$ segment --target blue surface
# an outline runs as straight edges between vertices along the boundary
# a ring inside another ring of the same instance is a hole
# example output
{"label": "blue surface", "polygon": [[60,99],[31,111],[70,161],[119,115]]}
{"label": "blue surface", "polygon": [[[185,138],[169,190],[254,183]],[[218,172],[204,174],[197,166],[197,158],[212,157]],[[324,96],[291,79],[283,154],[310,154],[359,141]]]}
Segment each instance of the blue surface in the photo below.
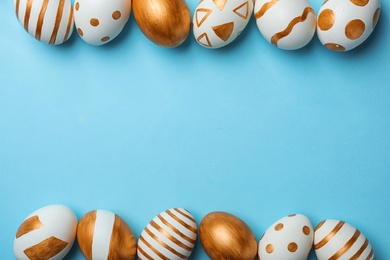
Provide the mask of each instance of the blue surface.
{"label": "blue surface", "polygon": [[[323,219],[334,218],[346,221],[360,229],[369,239],[379,260],[390,259],[390,227],[387,222],[390,212],[390,51],[389,17],[390,9],[388,1],[382,1],[382,13],[376,30],[364,44],[351,52],[335,53],[324,48],[315,37],[310,44],[301,50],[290,52],[277,49],[262,38],[253,19],[239,38],[233,44],[218,50],[208,50],[198,45],[191,34],[183,45],[174,49],[164,49],[148,41],[140,31],[132,17],[121,35],[107,46],[95,47],[84,43],[75,32],[67,43],[56,47],[40,43],[25,32],[15,17],[12,0],[0,1],[0,146],[0,259],[13,259],[13,241],[16,230],[26,216],[36,209],[50,204],[61,203],[70,206],[78,217],[93,209],[104,209],[114,211],[127,221],[138,237],[146,224],[159,213],[171,207],[183,207],[192,212],[199,224],[204,214],[219,210],[230,212],[248,223],[258,239],[273,222],[291,213],[304,213],[317,225]],[[208,259],[199,243],[190,259]],[[67,259],[83,259],[76,245]],[[187,2],[193,14],[198,1],[192,0]],[[323,2],[311,0],[316,13]]]}

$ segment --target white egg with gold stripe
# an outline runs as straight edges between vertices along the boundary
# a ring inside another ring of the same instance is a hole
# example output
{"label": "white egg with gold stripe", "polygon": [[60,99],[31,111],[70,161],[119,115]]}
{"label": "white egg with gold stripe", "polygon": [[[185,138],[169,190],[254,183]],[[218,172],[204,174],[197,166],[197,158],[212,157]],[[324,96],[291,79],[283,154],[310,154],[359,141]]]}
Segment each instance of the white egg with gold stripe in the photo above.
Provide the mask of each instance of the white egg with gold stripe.
{"label": "white egg with gold stripe", "polygon": [[72,247],[76,236],[77,218],[73,211],[64,205],[49,205],[35,211],[28,216],[19,227],[16,233],[14,241],[14,253],[17,260],[26,259],[47,259],[54,260],[63,259]]}
{"label": "white egg with gold stripe", "polygon": [[180,208],[172,208],[161,213],[152,219],[142,232],[138,241],[138,255],[139,259],[157,260],[158,259],[188,259],[195,245],[197,234],[197,225],[193,216],[186,209]]}
{"label": "white egg with gold stripe", "polygon": [[337,220],[324,220],[317,225],[314,235],[314,248],[318,260],[334,260],[341,259],[368,260],[374,260],[374,253],[371,245],[366,237],[357,229],[351,225],[343,221]]}
{"label": "white egg with gold stripe", "polygon": [[72,33],[74,25],[72,4],[71,6],[71,0],[14,0],[14,5],[17,19],[27,32],[38,40],[45,43],[57,45],[62,43],[69,39]]}
{"label": "white egg with gold stripe", "polygon": [[125,221],[117,215],[109,211],[103,210],[95,210],[89,212],[82,217],[77,228],[77,238],[80,249],[87,260],[98,259],[135,259],[136,251],[136,240],[132,231]]}

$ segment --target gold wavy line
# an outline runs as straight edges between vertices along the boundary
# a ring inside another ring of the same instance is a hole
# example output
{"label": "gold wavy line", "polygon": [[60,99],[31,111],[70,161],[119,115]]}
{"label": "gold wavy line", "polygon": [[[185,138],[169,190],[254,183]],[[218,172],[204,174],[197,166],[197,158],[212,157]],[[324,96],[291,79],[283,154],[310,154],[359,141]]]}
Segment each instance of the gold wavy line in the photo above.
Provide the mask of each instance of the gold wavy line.
{"label": "gold wavy line", "polygon": [[192,239],[184,234],[182,232],[172,225],[160,215],[158,215],[158,217],[163,224],[167,226],[177,234],[184,239],[189,242],[193,244],[195,244],[196,240]]}
{"label": "gold wavy line", "polygon": [[178,212],[180,214],[188,219],[193,222],[196,223],[195,219],[178,208],[174,208],[174,211]]}
{"label": "gold wavy line", "polygon": [[361,233],[360,232],[359,230],[356,230],[354,234],[350,239],[350,240],[346,242],[344,246],[337,251],[334,255],[329,258],[329,260],[336,260],[338,259],[352,247],[359,237]]}
{"label": "gold wavy line", "polygon": [[60,0],[60,2],[57,11],[55,23],[51,37],[49,42],[50,44],[54,44],[55,43],[58,32],[60,26],[63,13],[64,4],[65,0]]}
{"label": "gold wavy line", "polygon": [[44,2],[42,4],[41,9],[39,14],[36,28],[35,37],[36,39],[40,40],[41,38],[42,28],[44,20],[46,9],[47,11],[48,1],[49,0],[44,0]]}
{"label": "gold wavy line", "polygon": [[171,260],[168,258],[160,252],[149,243],[145,240],[143,236],[141,236],[140,239],[144,244],[156,254],[163,260]]}
{"label": "gold wavy line", "polygon": [[174,249],[163,241],[151,231],[147,228],[145,228],[146,233],[156,241],[163,247],[172,253],[179,257],[183,259],[186,259],[187,257]]}
{"label": "gold wavy line", "polygon": [[352,260],[357,260],[365,250],[369,244],[368,240],[367,239],[366,237],[364,244],[360,247],[360,249],[349,259]]}
{"label": "gold wavy line", "polygon": [[27,0],[26,5],[26,9],[24,19],[24,28],[27,32],[28,30],[28,28],[30,16],[33,2],[33,0]]}
{"label": "gold wavy line", "polygon": [[197,229],[196,229],[190,225],[189,225],[182,220],[171,212],[172,211],[167,210],[166,213],[174,219],[183,226],[189,230],[194,233],[197,233]]}
{"label": "gold wavy line", "polygon": [[192,249],[192,248],[186,245],[179,240],[177,239],[172,235],[160,226],[155,222],[152,220],[150,224],[150,225],[167,238],[178,246],[184,249],[184,250],[191,251]]}
{"label": "gold wavy line", "polygon": [[327,236],[323,238],[320,242],[314,245],[314,247],[316,250],[319,249],[328,243],[332,237],[334,237],[343,226],[346,223],[342,221],[340,221]]}
{"label": "gold wavy line", "polygon": [[374,252],[372,248],[369,254],[366,259],[366,260],[370,260],[371,258],[374,254]]}
{"label": "gold wavy line", "polygon": [[[141,248],[143,247],[138,247],[139,252],[143,255],[149,260],[153,260],[154,259]],[[142,257],[138,255],[139,260],[140,259],[144,259]]]}
{"label": "gold wavy line", "polygon": [[255,13],[255,18],[256,20],[260,18],[272,7],[280,0],[271,0],[271,1],[266,3],[261,7],[259,11]]}
{"label": "gold wavy line", "polygon": [[72,25],[73,15],[73,8],[70,8],[70,12],[69,16],[68,21],[66,32],[63,40],[64,42],[68,39],[70,31]]}
{"label": "gold wavy line", "polygon": [[301,16],[295,17],[288,25],[285,30],[275,34],[271,39],[271,43],[276,46],[277,46],[277,42],[281,39],[289,35],[293,29],[295,25],[306,20],[310,12],[314,14],[314,10],[310,7],[306,7],[303,12]]}

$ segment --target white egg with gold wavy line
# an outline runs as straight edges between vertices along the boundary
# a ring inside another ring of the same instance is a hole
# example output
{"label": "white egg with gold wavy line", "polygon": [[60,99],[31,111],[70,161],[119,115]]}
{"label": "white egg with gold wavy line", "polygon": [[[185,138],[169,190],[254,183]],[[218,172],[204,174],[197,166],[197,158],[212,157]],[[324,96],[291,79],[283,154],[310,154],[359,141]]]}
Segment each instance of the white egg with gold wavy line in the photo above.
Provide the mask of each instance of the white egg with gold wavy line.
{"label": "white egg with gold wavy line", "polygon": [[196,8],[193,18],[193,33],[196,40],[201,46],[208,48],[219,48],[228,45],[238,37],[247,25],[252,14],[254,5],[253,0],[201,0]]}
{"label": "white egg with gold wavy line", "polygon": [[294,50],[299,49],[305,46],[310,42],[314,35],[316,30],[316,15],[308,0],[257,0],[255,4],[254,13],[258,29],[266,40],[278,48],[288,50]]}
{"label": "white egg with gold wavy line", "polygon": [[358,260],[374,260],[374,252],[371,245],[366,237],[357,229],[351,225],[343,221],[337,220],[325,220],[317,225],[314,235],[314,247],[317,258],[320,260],[353,259]]}
{"label": "white egg with gold wavy line", "polygon": [[191,213],[182,208],[172,208],[161,213],[152,219],[142,232],[138,241],[138,259],[188,259],[195,245],[197,234],[197,225],[195,220]]}
{"label": "white egg with gold wavy line", "polygon": [[14,5],[17,19],[27,32],[38,40],[42,42],[55,45],[60,44],[68,40],[72,33],[74,24],[73,17],[73,10],[71,5],[71,1],[67,0],[14,0]]}
{"label": "white egg with gold wavy line", "polygon": [[321,7],[318,14],[317,34],[320,41],[324,46],[331,50],[341,52],[351,50],[363,43],[371,34],[375,28],[378,22],[380,16],[381,8],[380,0],[326,0]]}
{"label": "white egg with gold wavy line", "polygon": [[16,233],[14,241],[14,253],[17,260],[24,259],[47,259],[56,260],[63,259],[72,247],[76,236],[77,218],[73,211],[64,205],[51,205],[39,209],[30,214],[19,227]]}

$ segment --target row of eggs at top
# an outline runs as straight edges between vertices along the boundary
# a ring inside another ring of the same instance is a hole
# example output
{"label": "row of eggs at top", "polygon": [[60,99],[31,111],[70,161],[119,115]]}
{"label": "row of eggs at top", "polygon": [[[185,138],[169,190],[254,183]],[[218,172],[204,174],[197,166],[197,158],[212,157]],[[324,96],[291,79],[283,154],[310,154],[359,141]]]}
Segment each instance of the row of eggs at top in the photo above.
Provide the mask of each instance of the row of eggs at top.
{"label": "row of eggs at top", "polygon": [[[106,210],[94,210],[87,213],[78,221],[76,216],[71,209],[63,205],[49,205],[35,211],[28,216],[18,228],[14,241],[14,252],[17,260],[24,259],[49,259],[54,260],[63,259],[72,247],[76,238],[81,251],[86,259],[135,259],[137,254],[139,259],[188,259],[196,243],[198,231],[196,221],[190,212],[182,208],[171,208],[159,214],[152,219],[143,230],[137,242],[131,229],[123,219],[114,213]],[[351,225],[342,221],[334,220],[323,220],[314,230],[311,222],[305,215],[295,214],[284,217],[277,221],[268,228],[258,243],[250,227],[239,218],[231,214],[223,212],[211,212],[204,217],[200,223],[199,232],[200,241],[208,256],[213,260],[230,259],[253,260],[258,257],[262,260],[286,260],[307,259],[313,244],[318,260],[335,259],[374,260],[374,255],[372,246],[364,235],[357,229]]]}
{"label": "row of eggs at top", "polygon": [[[367,39],[374,29],[379,19],[381,7],[380,0],[325,0],[320,9],[317,17],[308,0],[251,0],[201,0],[197,6],[192,20],[194,37],[200,45],[209,48],[219,48],[227,45],[237,38],[247,25],[253,13],[258,27],[262,35],[272,44],[282,49],[291,50],[302,48],[310,42],[316,31],[322,44],[331,50],[340,51],[346,51],[355,48]],[[18,20],[31,35],[43,42],[53,44],[60,44],[66,41],[73,32],[74,23],[82,39],[91,45],[102,45],[114,39],[122,30],[129,18],[132,8],[136,22],[145,36],[158,45],[165,47],[175,47],[184,42],[190,32],[191,22],[190,12],[185,0],[76,0],[73,8],[70,0],[14,0],[15,9]]]}

